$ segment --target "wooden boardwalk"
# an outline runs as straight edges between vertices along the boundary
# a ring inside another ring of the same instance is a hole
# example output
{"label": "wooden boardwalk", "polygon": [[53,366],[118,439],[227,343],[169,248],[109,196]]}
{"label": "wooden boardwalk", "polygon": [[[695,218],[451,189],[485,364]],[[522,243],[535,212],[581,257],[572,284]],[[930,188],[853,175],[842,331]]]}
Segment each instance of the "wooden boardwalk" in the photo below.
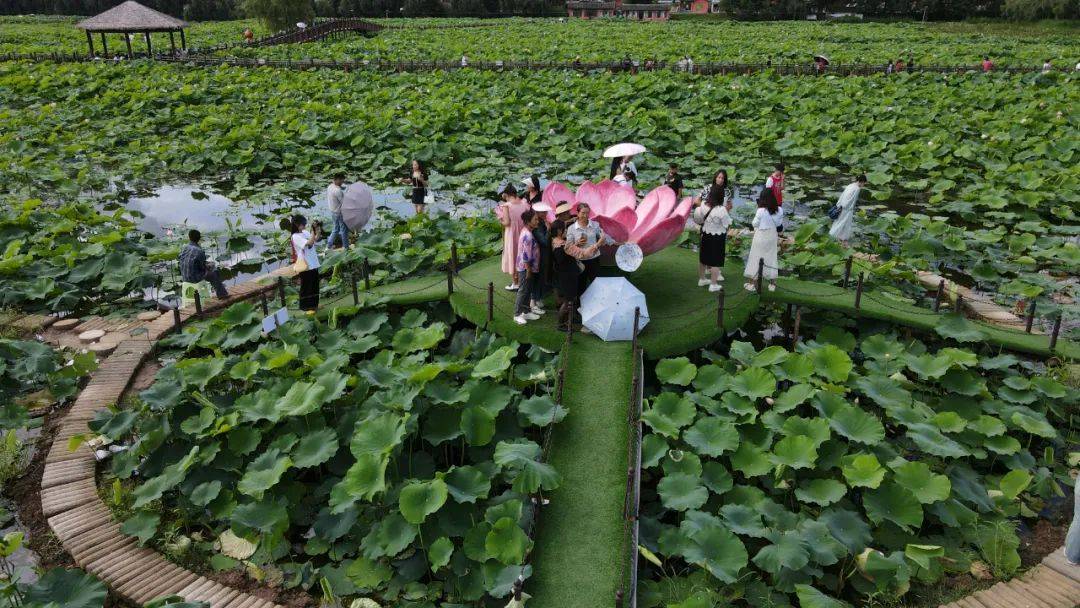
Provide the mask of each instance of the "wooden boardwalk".
{"label": "wooden boardwalk", "polygon": [[1071,566],[1065,561],[1062,548],[1059,548],[1043,559],[1041,563],[1023,575],[1006,582],[1000,582],[987,589],[944,605],[940,608],[1074,608],[1080,605],[1080,566]]}
{"label": "wooden boardwalk", "polygon": [[[74,451],[68,449],[70,438],[88,432],[87,424],[97,412],[119,402],[142,363],[152,354],[156,341],[174,330],[173,315],[163,315],[145,325],[148,335],[128,338],[119,343],[115,352],[103,361],[62,421],[46,459],[41,484],[42,511],[51,528],[79,567],[98,577],[124,598],[140,605],[161,596],[178,595],[189,601],[206,601],[214,608],[280,608],[277,604],[223,585],[169,562],[153,550],[139,547],[136,539],[123,534],[108,508],[99,497],[95,477],[96,464],[93,450],[84,444]],[[276,277],[291,277],[291,268],[287,267],[268,275],[230,288],[230,297],[224,300],[211,299],[204,307],[204,313],[217,311],[233,303],[274,289]],[[192,319],[195,310],[181,310],[181,320]]]}

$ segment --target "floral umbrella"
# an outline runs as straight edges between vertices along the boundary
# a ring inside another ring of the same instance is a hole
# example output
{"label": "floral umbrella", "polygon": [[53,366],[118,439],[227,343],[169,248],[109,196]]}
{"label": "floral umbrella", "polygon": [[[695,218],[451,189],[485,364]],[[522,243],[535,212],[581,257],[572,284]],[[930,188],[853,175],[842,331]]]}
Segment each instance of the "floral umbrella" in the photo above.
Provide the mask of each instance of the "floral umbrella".
{"label": "floral umbrella", "polygon": [[[645,256],[661,250],[673,242],[682,232],[692,208],[692,199],[688,197],[678,202],[674,191],[666,186],[661,186],[649,192],[639,203],[634,191],[630,186],[618,184],[610,180],[604,180],[596,184],[589,181],[584,182],[575,193],[562,183],[550,182],[543,192],[543,201],[553,209],[563,202],[569,202],[574,213],[578,203],[583,202],[589,205],[591,218],[597,221],[607,234],[617,241],[637,244]],[[554,214],[549,212],[549,220],[554,220]]]}

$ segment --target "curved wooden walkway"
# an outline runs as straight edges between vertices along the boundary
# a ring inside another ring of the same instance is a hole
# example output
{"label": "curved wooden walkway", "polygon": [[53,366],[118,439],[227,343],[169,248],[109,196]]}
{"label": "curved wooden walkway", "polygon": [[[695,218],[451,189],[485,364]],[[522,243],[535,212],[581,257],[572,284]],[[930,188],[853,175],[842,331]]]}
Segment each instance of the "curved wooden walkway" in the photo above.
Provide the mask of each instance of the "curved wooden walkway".
{"label": "curved wooden walkway", "polygon": [[1080,567],[1067,564],[1064,559],[1063,548],[1059,548],[1043,559],[1041,563],[1022,575],[1007,582],[1000,582],[987,589],[944,605],[940,608],[1074,608],[1080,605]]}

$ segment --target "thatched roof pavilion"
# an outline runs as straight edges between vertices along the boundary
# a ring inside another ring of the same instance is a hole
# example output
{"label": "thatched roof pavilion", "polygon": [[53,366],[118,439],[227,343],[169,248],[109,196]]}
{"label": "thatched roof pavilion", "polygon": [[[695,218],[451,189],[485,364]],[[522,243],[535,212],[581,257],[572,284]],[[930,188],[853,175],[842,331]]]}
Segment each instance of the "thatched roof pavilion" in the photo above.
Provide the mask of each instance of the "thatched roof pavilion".
{"label": "thatched roof pavilion", "polygon": [[90,55],[94,56],[94,50],[92,33],[101,33],[101,40],[106,56],[109,52],[104,34],[111,33],[124,34],[129,58],[133,56],[129,34],[142,33],[145,39],[148,55],[152,53],[150,34],[154,32],[168,32],[172,51],[176,51],[174,32],[180,32],[181,48],[186,48],[184,29],[188,24],[182,20],[149,8],[132,0],[127,0],[121,4],[102,13],[79,22],[75,26],[86,31]]}

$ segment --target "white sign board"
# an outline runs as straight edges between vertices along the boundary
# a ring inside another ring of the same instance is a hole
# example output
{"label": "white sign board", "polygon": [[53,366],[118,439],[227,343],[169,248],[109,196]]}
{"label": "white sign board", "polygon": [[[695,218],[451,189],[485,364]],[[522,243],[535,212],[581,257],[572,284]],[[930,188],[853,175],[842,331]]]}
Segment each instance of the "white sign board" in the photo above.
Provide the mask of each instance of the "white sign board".
{"label": "white sign board", "polygon": [[282,307],[270,315],[264,318],[262,322],[262,330],[264,334],[269,334],[273,332],[279,327],[285,324],[289,319],[289,314],[287,309]]}

